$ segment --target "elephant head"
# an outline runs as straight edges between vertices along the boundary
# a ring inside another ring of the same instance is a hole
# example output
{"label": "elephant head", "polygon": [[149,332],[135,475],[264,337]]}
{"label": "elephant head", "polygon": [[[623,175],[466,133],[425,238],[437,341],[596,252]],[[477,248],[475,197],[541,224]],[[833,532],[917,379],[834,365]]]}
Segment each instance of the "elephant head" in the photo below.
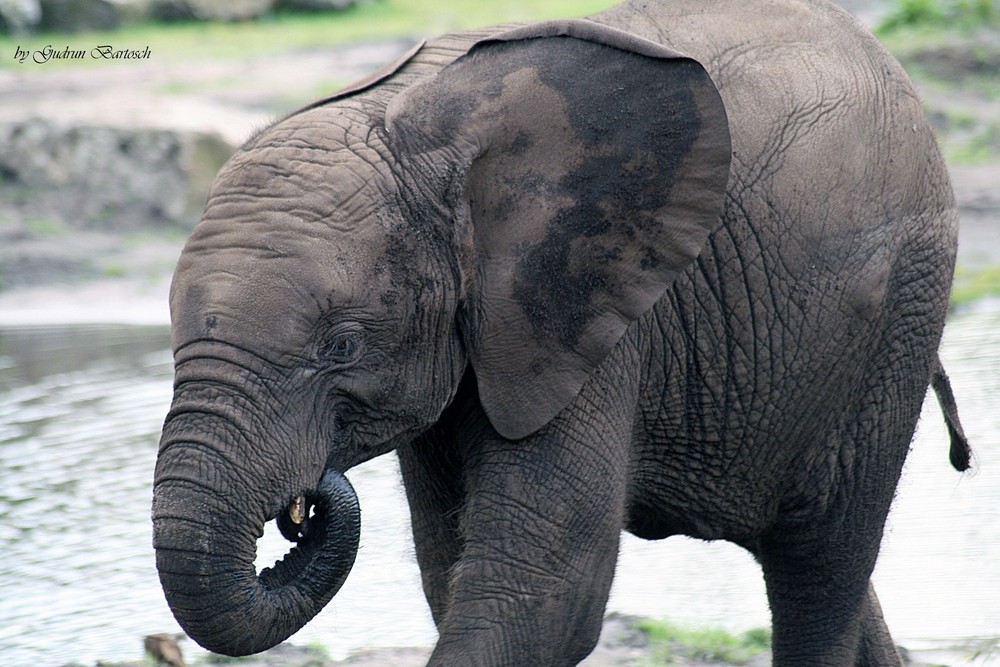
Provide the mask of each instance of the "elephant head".
{"label": "elephant head", "polygon": [[[475,374],[483,407],[499,434],[518,440],[544,427],[576,394],[630,325],[659,299],[678,273],[690,267],[717,222],[728,177],[730,149],[726,111],[701,65],[661,47],[585,21],[538,24],[480,43],[430,77],[417,62],[373,86],[291,116],[251,140],[219,173],[204,214],[180,258],[171,292],[175,373],[174,400],[164,427],[155,476],[153,512],[157,564],[169,604],[186,632],[209,649],[235,655],[261,651],[297,631],[331,599],[353,564],[359,529],[357,502],[342,472],[410,440],[438,420],[467,371]],[[255,543],[269,519],[298,545],[274,569],[254,572]]]}

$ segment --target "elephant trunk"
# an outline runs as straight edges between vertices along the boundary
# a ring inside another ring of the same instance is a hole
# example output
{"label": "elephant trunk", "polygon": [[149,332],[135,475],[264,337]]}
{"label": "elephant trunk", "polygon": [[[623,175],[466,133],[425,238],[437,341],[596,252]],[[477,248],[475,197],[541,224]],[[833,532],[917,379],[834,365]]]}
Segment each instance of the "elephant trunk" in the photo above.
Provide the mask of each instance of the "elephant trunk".
{"label": "elephant trunk", "polygon": [[[205,446],[172,443],[161,447],[154,486],[153,515],[156,564],[168,604],[184,631],[201,645],[214,652],[235,656],[260,652],[280,643],[312,619],[340,588],[354,564],[360,533],[360,514],[357,496],[342,473],[327,469],[315,489],[292,501],[292,519],[278,518],[282,533],[297,545],[273,567],[255,573],[256,540],[263,534],[263,525],[276,514],[272,508],[248,513],[246,504],[229,507],[226,499],[233,496],[216,487],[231,488],[232,473],[222,473],[223,468],[206,464]],[[241,480],[242,493],[252,494],[251,481]],[[288,514],[283,508],[276,515]]]}

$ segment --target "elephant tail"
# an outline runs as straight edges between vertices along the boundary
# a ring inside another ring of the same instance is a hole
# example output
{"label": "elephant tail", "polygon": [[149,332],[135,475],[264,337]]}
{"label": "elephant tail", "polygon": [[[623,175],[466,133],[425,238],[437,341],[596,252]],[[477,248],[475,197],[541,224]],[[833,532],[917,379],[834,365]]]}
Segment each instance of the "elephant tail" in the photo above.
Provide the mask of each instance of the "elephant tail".
{"label": "elephant tail", "polygon": [[931,379],[931,384],[936,394],[944,416],[950,438],[950,462],[957,471],[967,471],[971,465],[972,451],[963,429],[959,418],[957,405],[948,376],[947,376],[939,356]]}

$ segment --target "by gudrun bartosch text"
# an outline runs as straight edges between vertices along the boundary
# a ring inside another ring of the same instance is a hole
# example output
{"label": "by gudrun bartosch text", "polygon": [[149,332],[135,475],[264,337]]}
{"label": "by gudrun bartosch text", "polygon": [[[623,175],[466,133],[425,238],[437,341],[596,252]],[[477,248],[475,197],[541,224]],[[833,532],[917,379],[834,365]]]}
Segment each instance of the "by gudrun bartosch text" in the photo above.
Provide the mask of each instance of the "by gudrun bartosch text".
{"label": "by gudrun bartosch text", "polygon": [[42,64],[62,60],[80,60],[88,58],[99,60],[143,60],[151,58],[151,50],[149,46],[139,49],[117,49],[110,45],[98,45],[89,50],[66,47],[60,49],[50,45],[34,51],[17,46],[14,57],[17,62],[23,64],[30,58],[33,63]]}

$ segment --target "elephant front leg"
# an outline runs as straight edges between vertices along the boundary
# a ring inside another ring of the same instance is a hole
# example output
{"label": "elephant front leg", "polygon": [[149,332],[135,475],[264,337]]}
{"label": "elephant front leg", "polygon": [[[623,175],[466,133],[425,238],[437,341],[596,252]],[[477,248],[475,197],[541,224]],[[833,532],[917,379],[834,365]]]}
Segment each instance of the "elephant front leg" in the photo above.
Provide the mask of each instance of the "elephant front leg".
{"label": "elephant front leg", "polygon": [[448,580],[461,554],[463,547],[459,524],[464,495],[460,458],[453,433],[447,428],[438,426],[420,437],[413,443],[397,450],[411,515],[411,521],[417,560],[420,568],[423,587],[435,624],[441,624],[450,602]]}
{"label": "elephant front leg", "polygon": [[592,439],[577,430],[576,437],[551,426],[539,434],[518,442],[505,441],[494,434],[484,435],[470,455],[466,469],[466,500],[460,524],[466,545],[450,579],[450,607],[439,626],[440,638],[429,665],[521,666],[526,665],[575,665],[590,653],[598,640],[616,562],[624,514],[627,459],[623,439],[611,437]]}

